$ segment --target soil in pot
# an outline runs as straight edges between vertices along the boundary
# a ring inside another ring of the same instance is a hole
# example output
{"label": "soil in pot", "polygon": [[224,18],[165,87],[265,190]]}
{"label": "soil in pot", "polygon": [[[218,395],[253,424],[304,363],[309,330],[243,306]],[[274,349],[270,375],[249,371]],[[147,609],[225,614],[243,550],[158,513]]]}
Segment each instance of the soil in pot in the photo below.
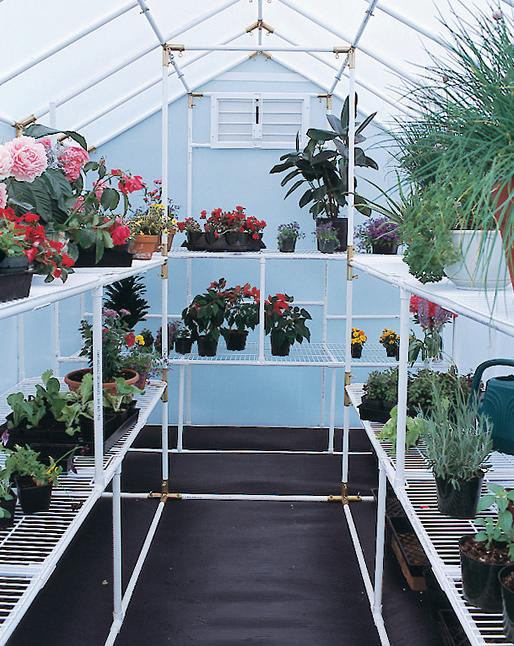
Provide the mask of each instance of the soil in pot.
{"label": "soil in pot", "polygon": [[[77,391],[80,387],[84,375],[91,372],[91,369],[80,369],[67,374],[64,378],[65,383],[66,383],[71,391]],[[131,385],[136,384],[139,378],[138,373],[133,370],[125,369],[122,372],[121,377],[125,378],[127,384]],[[103,389],[113,394],[117,392],[115,382],[105,382],[103,385]]]}
{"label": "soil in pot", "polygon": [[458,489],[451,481],[435,476],[437,494],[438,508],[441,513],[454,518],[463,519],[471,519],[476,517],[478,503],[481,493],[483,481],[483,477],[479,478],[475,478],[468,481],[460,481]]}
{"label": "soil in pot", "polygon": [[43,511],[48,511],[50,504],[52,489],[52,484],[48,483],[43,485],[37,486],[34,481],[30,476],[15,478],[19,501],[24,514],[31,514]]}
{"label": "soil in pot", "polygon": [[510,563],[507,547],[505,543],[493,542],[490,548],[486,549],[485,542],[476,542],[473,535],[465,535],[459,541],[459,549],[461,561],[461,567],[463,590],[463,596],[468,602],[488,612],[501,612],[502,604],[500,583],[498,575],[501,569]]}

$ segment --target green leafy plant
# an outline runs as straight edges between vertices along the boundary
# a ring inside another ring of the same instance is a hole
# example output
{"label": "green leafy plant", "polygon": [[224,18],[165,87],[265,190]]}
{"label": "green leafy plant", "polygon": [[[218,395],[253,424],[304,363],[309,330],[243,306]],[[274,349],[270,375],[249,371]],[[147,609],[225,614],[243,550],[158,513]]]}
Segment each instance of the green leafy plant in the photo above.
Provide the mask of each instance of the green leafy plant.
{"label": "green leafy plant", "polygon": [[488,488],[492,493],[486,494],[480,498],[478,505],[478,511],[485,511],[496,505],[497,517],[482,517],[474,519],[475,524],[480,526],[481,530],[474,537],[475,542],[483,541],[488,549],[494,542],[499,543],[506,543],[510,560],[514,562],[514,517],[508,506],[514,504],[514,490],[507,490],[502,486],[492,482],[487,483]]}
{"label": "green leafy plant", "polygon": [[300,226],[298,222],[294,220],[294,222],[279,225],[277,232],[277,241],[279,246],[287,239],[296,241],[305,237],[305,233],[300,230]]}
{"label": "green leafy plant", "polygon": [[106,286],[105,291],[104,306],[119,313],[120,318],[129,329],[133,329],[139,323],[144,321],[150,309],[149,303],[144,296],[147,292],[143,276],[130,276],[126,278]]}
{"label": "green leafy plant", "polygon": [[393,367],[382,371],[375,370],[369,373],[367,380],[363,387],[366,398],[392,402],[396,402],[398,397],[398,367]]}
{"label": "green leafy plant", "polygon": [[231,330],[236,330],[240,332],[255,328],[259,321],[259,290],[247,283],[246,285],[228,288],[224,291],[225,303],[225,321]]}
{"label": "green leafy plant", "polygon": [[225,319],[226,302],[224,292],[226,286],[226,282],[224,278],[220,278],[219,281],[212,282],[208,289],[204,294],[196,295],[189,306],[184,309],[182,313],[182,317],[185,324],[191,331],[193,340],[196,340],[200,335],[204,335],[206,340],[215,341],[219,340],[221,327]]}
{"label": "green leafy plant", "polygon": [[[337,217],[341,206],[346,206],[348,194],[349,120],[350,111],[349,96],[345,101],[339,118],[331,114],[326,115],[332,130],[324,130],[311,128],[306,132],[309,140],[305,148],[301,152],[297,136],[296,151],[280,157],[281,163],[276,165],[269,172],[273,174],[289,171],[280,184],[285,186],[294,180],[285,197],[300,188],[306,189],[299,200],[299,206],[304,207],[311,204],[309,211],[315,219],[318,216]],[[365,154],[361,147],[355,146],[355,165],[379,170],[377,163]],[[355,144],[362,143],[366,138],[361,134],[377,113],[373,113],[355,128]],[[354,198],[356,208],[364,214],[369,215],[371,211],[363,197],[355,193]],[[357,115],[357,96],[354,108]]]}
{"label": "green leafy plant", "polygon": [[428,463],[436,477],[449,481],[459,490],[461,482],[483,476],[490,465],[487,461],[492,450],[492,440],[489,420],[484,416],[478,414],[478,404],[476,400],[469,401],[460,393],[452,398],[446,396],[436,382],[432,380],[433,398],[430,413],[422,415],[425,425],[424,433]]}
{"label": "green leafy plant", "polygon": [[[391,454],[395,454],[396,450],[397,430],[398,406],[395,406],[390,413],[390,419],[385,423],[377,437],[381,440],[390,442],[392,446],[390,450]],[[406,415],[406,425],[405,446],[406,450],[416,445],[420,436],[425,432],[425,424],[423,420],[418,417],[414,418]]]}
{"label": "green leafy plant", "polygon": [[318,224],[313,234],[317,240],[317,241],[326,243],[329,242],[335,242],[337,243],[336,247],[340,246],[336,230],[334,228],[330,222]]}
{"label": "green leafy plant", "polygon": [[45,465],[38,460],[39,454],[28,446],[23,447],[17,444],[13,450],[4,449],[6,454],[5,465],[5,474],[7,478],[14,477],[29,477],[33,479],[34,483],[38,486],[44,485],[50,483],[57,484],[59,476],[63,469],[51,457],[49,466]]}
{"label": "green leafy plant", "polygon": [[[8,476],[6,475],[5,470],[0,470],[0,501],[8,501],[13,500],[13,496],[11,483]],[[11,518],[11,512],[0,505],[0,518]]]}
{"label": "green leafy plant", "polygon": [[277,343],[281,345],[285,342],[292,346],[296,341],[301,344],[304,338],[310,341],[310,332],[306,325],[306,320],[311,320],[311,316],[308,311],[297,306],[293,306],[294,297],[283,294],[277,294],[274,296],[269,296],[264,305],[265,311],[265,331],[266,335],[272,335]]}

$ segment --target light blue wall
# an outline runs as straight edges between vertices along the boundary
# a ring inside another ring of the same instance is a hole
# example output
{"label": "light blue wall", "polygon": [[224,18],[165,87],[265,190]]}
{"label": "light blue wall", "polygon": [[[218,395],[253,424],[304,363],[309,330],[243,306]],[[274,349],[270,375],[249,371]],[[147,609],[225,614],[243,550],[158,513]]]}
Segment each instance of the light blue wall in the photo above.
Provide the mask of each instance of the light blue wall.
{"label": "light blue wall", "polygon": [[[194,367],[192,371],[192,422],[199,424],[223,424],[285,426],[316,426],[319,421],[321,369],[209,367]],[[300,249],[316,248],[312,236],[313,222],[309,212],[298,208],[298,196],[284,200],[285,190],[280,186],[281,176],[268,174],[270,169],[286,151],[251,149],[230,150],[196,149],[193,155],[193,215],[198,218],[201,210],[217,208],[231,209],[240,204],[246,207],[247,213],[268,221],[263,240],[268,248],[276,248],[276,232],[278,224],[298,220],[308,236],[298,244]],[[156,114],[98,149],[95,157],[106,156],[108,168],[121,168],[142,176],[148,184],[161,176],[160,114]],[[198,91],[256,91],[321,93],[322,89],[271,61],[258,57],[239,66],[229,76],[209,83]],[[266,293],[284,292],[294,296],[297,301],[320,300],[322,295],[323,262],[282,261],[270,263],[266,287]],[[181,98],[169,106],[169,171],[170,195],[182,208],[181,218],[186,216],[187,98]],[[259,283],[259,265],[242,257],[238,259],[208,259],[193,263],[192,295],[205,290],[212,280],[225,277],[229,284]],[[27,376],[36,376],[54,363],[53,318],[48,308],[27,317]],[[397,291],[361,275],[355,286],[355,313],[395,313],[399,302]],[[332,262],[329,273],[329,313],[345,313],[345,266],[343,262]],[[178,315],[186,304],[185,261],[172,261],[170,268],[170,312]],[[210,98],[194,101],[194,142],[208,142],[210,130]],[[79,341],[77,329],[80,318],[78,298],[63,306],[65,329],[72,331],[63,337],[67,352],[77,349]],[[1,360],[10,367],[7,377],[0,374],[0,386],[2,390],[16,382],[14,344],[10,344]],[[379,130],[368,128],[371,135],[365,147],[374,146],[373,156],[383,169],[388,161],[388,152],[381,147]],[[313,97],[311,101],[311,126],[327,128],[325,103]],[[170,372],[170,421],[175,422],[179,369]],[[154,273],[148,281],[148,296],[154,312],[159,311],[160,281]],[[311,327],[313,341],[321,341],[321,308],[308,306],[313,318]],[[377,340],[384,326],[384,321],[362,324],[370,340]],[[329,341],[342,341],[343,322],[329,322]],[[342,425],[342,394],[343,370],[338,370],[339,391],[336,424]],[[14,322],[0,322],[0,334],[14,335]],[[383,173],[367,171],[367,176],[380,185],[384,185]],[[359,190],[374,199],[376,193],[360,179]],[[356,380],[365,379],[365,372],[355,369]],[[184,238],[178,234],[173,244],[180,245]],[[146,326],[156,329],[158,323],[151,321]],[[332,110],[338,115],[340,104]]]}

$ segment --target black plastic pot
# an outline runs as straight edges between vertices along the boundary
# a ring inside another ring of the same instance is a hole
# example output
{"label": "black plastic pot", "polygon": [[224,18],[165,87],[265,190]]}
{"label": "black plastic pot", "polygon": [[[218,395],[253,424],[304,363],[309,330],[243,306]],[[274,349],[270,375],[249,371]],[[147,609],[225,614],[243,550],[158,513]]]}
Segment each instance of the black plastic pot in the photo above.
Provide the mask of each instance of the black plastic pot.
{"label": "black plastic pot", "polygon": [[454,518],[463,519],[471,519],[476,517],[478,503],[481,493],[483,481],[483,477],[459,482],[460,488],[455,487],[450,480],[435,477],[438,504],[438,508],[441,513]]}
{"label": "black plastic pot", "polygon": [[514,641],[514,590],[504,584],[503,578],[514,571],[514,564],[506,566],[499,571],[499,579],[501,591],[503,608],[503,626],[505,635],[510,642]]}
{"label": "black plastic pot", "polygon": [[337,242],[333,240],[318,240],[317,242],[318,250],[322,253],[329,254],[333,254],[335,251]]}
{"label": "black plastic pot", "polygon": [[467,553],[462,550],[462,545],[468,541],[474,539],[474,535],[464,535],[459,541],[459,548],[461,563],[461,568],[463,591],[463,595],[466,600],[473,605],[487,612],[493,612],[498,613],[502,611],[502,602],[500,582],[498,577],[500,570],[505,567],[505,564],[495,564],[487,563],[470,557]]}
{"label": "black plastic pot", "polygon": [[39,486],[36,485],[30,476],[26,476],[20,478],[16,477],[15,480],[18,496],[22,510],[24,514],[31,514],[43,511],[48,511],[50,504],[52,489],[51,483]]}
{"label": "black plastic pot", "polygon": [[396,402],[392,402],[375,399],[371,399],[364,397],[360,405],[358,406],[360,418],[364,420],[386,423],[390,418],[390,411],[396,406]]}
{"label": "black plastic pot", "polygon": [[245,349],[248,332],[243,330],[243,332],[236,330],[223,330],[222,333],[225,339],[227,350],[232,351],[241,351]]}
{"label": "black plastic pot", "polygon": [[333,228],[336,232],[337,238],[338,236],[339,246],[336,252],[343,252],[347,250],[348,224],[348,220],[344,217],[330,218],[316,217],[316,225],[327,223],[331,223]]}
{"label": "black plastic pot", "polygon": [[12,498],[9,500],[4,499],[0,499],[0,507],[8,511],[10,515],[9,517],[0,517],[0,528],[4,528],[13,526],[15,517],[15,510],[17,498],[16,494],[12,490],[11,493]]}
{"label": "black plastic pot", "polygon": [[213,340],[204,336],[201,336],[197,338],[198,352],[199,356],[207,356],[209,357],[216,356],[217,351],[218,341],[217,340]]}
{"label": "black plastic pot", "polygon": [[376,244],[372,244],[372,254],[389,255],[396,255],[397,251],[397,245],[391,244]]}
{"label": "black plastic pot", "polygon": [[32,282],[33,272],[28,270],[17,273],[0,273],[0,302],[5,302],[28,297]]}
{"label": "black plastic pot", "polygon": [[174,339],[174,347],[176,352],[183,355],[188,354],[191,352],[193,342],[191,338],[185,337],[178,337]]}
{"label": "black plastic pot", "polygon": [[128,251],[129,247],[128,243],[121,245],[117,245],[109,249],[104,249],[104,253],[98,262],[96,262],[96,245],[93,245],[87,249],[83,249],[79,246],[79,254],[74,267],[130,267],[132,264],[133,254]]}
{"label": "black plastic pot", "polygon": [[282,241],[279,245],[279,251],[282,252],[291,253],[295,251],[296,239],[292,238],[286,238],[282,240]]}
{"label": "black plastic pot", "polygon": [[271,336],[271,354],[274,356],[288,356],[290,352],[290,343],[286,340],[282,341],[282,343],[278,343],[272,331]]}

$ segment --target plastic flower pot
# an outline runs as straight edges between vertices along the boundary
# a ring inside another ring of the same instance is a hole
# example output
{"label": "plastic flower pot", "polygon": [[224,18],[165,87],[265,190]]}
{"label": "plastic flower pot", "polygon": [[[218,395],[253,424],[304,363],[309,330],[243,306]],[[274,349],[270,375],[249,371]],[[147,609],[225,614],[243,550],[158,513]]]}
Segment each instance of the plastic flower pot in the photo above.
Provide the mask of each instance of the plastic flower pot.
{"label": "plastic flower pot", "polygon": [[438,507],[440,512],[448,516],[459,519],[471,519],[476,517],[478,503],[481,493],[483,481],[483,477],[459,482],[460,487],[458,488],[453,485],[451,481],[435,476]]}
{"label": "plastic flower pot", "polygon": [[399,358],[399,346],[395,345],[396,346],[386,347],[386,356],[389,357],[394,357],[397,361]]}
{"label": "plastic flower pot", "polygon": [[215,356],[217,352],[218,340],[213,340],[204,336],[201,336],[197,338],[198,352],[199,356]]}
{"label": "plastic flower pot", "polygon": [[132,264],[133,255],[129,250],[129,243],[120,245],[116,245],[112,248],[105,248],[103,254],[98,262],[96,260],[96,246],[94,245],[86,249],[79,248],[79,254],[74,267],[130,267]]}
{"label": "plastic flower pot", "polygon": [[276,338],[272,331],[271,334],[271,354],[274,356],[288,356],[290,352],[290,345],[286,338],[280,343]]}
{"label": "plastic flower pot", "polygon": [[506,566],[499,571],[499,579],[502,597],[503,613],[503,627],[505,635],[510,642],[514,641],[514,587],[512,587],[514,583],[512,576],[514,572],[514,564]]}
{"label": "plastic flower pot", "polygon": [[500,582],[498,575],[501,569],[510,563],[488,563],[473,557],[463,550],[463,546],[469,541],[473,541],[474,535],[464,535],[459,541],[459,548],[461,563],[461,568],[463,591],[463,595],[466,600],[473,605],[487,612],[493,612],[497,613],[502,611],[502,603]]}
{"label": "plastic flower pot", "polygon": [[348,221],[346,217],[329,218],[317,217],[316,220],[316,227],[320,224],[331,223],[333,228],[336,232],[338,239],[339,243],[338,252],[343,252],[347,250],[348,225]]}
{"label": "plastic flower pot", "polygon": [[318,249],[321,253],[330,254],[334,253],[336,248],[337,242],[338,241],[330,240],[318,240]]}
{"label": "plastic flower pot", "polygon": [[18,496],[23,514],[31,514],[43,511],[48,511],[50,504],[52,489],[52,483],[48,483],[43,485],[37,486],[31,476],[15,477]]}
{"label": "plastic flower pot", "polygon": [[232,231],[228,231],[224,234],[227,244],[232,245],[240,244],[241,245],[246,245],[246,236],[245,232]]}
{"label": "plastic flower pot", "polygon": [[5,516],[0,518],[0,528],[12,527],[14,523],[15,515],[15,510],[17,498],[16,494],[11,490],[10,494],[12,497],[10,500],[0,499],[0,507],[5,510],[9,512],[10,516]]}
{"label": "plastic flower pot", "polygon": [[388,244],[372,243],[372,253],[382,255],[396,255],[398,246],[394,244]]}
{"label": "plastic flower pot", "polygon": [[188,354],[191,352],[193,341],[190,337],[178,337],[174,339],[174,347],[176,352],[183,355]]}
{"label": "plastic flower pot", "polygon": [[[71,391],[77,391],[80,387],[83,378],[85,374],[92,372],[90,368],[86,369],[81,369],[68,373],[64,378],[65,383],[66,383]],[[125,379],[128,385],[132,385],[137,383],[139,376],[136,371],[128,369],[124,369],[121,376]],[[117,393],[116,382],[105,382],[102,384],[103,389],[113,394]]]}
{"label": "plastic flower pot", "polygon": [[351,344],[351,354],[352,358],[361,358],[362,352],[362,345],[355,344]]}
{"label": "plastic flower pot", "polygon": [[296,239],[292,238],[285,238],[280,242],[279,247],[279,251],[282,252],[291,253],[295,251]]}
{"label": "plastic flower pot", "polygon": [[229,330],[224,331],[224,335],[226,342],[227,350],[232,351],[240,351],[245,350],[248,333],[247,331]]}

